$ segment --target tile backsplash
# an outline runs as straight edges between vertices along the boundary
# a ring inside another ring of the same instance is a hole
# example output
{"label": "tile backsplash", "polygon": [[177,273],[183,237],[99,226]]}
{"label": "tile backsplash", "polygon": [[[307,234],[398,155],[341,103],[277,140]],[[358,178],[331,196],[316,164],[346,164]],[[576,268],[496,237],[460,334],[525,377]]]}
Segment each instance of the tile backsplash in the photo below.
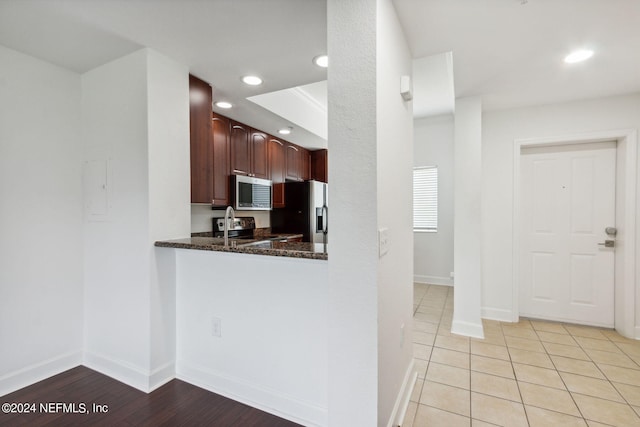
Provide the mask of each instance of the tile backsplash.
{"label": "tile backsplash", "polygon": [[[208,232],[212,231],[212,217],[223,217],[225,210],[212,210],[210,205],[192,204],[191,207],[191,233]],[[251,216],[255,218],[256,224],[256,228],[261,228],[270,227],[270,215],[269,211],[235,211],[236,216]]]}

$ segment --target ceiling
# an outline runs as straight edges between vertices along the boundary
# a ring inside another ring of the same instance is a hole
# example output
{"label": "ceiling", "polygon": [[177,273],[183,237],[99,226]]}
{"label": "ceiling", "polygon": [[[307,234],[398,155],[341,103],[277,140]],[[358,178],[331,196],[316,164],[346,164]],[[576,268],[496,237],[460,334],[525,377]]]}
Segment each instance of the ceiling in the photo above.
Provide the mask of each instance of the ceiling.
{"label": "ceiling", "polygon": [[[456,97],[482,96],[483,111],[553,103],[621,94],[640,91],[640,0],[393,0],[414,58],[419,58],[444,52],[453,52],[453,67]],[[596,51],[594,57],[587,62],[569,65],[562,60],[571,50],[586,46]]]}
{"label": "ceiling", "polygon": [[[326,80],[326,71],[312,64],[312,57],[326,52],[326,0],[0,0],[0,44],[81,73],[144,47],[149,47],[187,65],[191,73],[212,84],[215,100],[230,100],[235,108],[216,111],[270,133],[288,125],[294,128],[289,140],[311,149],[326,147],[326,139],[318,129],[306,130],[296,117],[285,118],[247,99],[304,85],[294,95],[316,104],[326,104],[326,93],[322,93],[323,84],[310,85]],[[414,57],[414,112],[418,117],[451,112],[454,97],[481,96],[484,110],[491,110],[544,104],[636,92],[640,92],[640,0],[393,0]],[[570,50],[583,46],[592,47],[596,53],[590,61],[570,66],[561,61]],[[257,87],[248,87],[239,80],[245,74],[259,74],[265,82]]]}
{"label": "ceiling", "polygon": [[[292,126],[295,130],[287,139],[309,148],[326,147],[326,140],[248,101],[246,97],[326,80],[326,69],[318,68],[312,61],[315,56],[326,53],[326,0],[36,0],[0,0],[0,44],[81,73],[144,47],[150,47],[187,66],[192,74],[210,83],[214,89],[214,100],[230,100],[235,106],[230,110],[214,110],[274,135],[281,127]],[[263,77],[264,83],[257,87],[245,86],[240,79],[245,74],[255,74]]]}

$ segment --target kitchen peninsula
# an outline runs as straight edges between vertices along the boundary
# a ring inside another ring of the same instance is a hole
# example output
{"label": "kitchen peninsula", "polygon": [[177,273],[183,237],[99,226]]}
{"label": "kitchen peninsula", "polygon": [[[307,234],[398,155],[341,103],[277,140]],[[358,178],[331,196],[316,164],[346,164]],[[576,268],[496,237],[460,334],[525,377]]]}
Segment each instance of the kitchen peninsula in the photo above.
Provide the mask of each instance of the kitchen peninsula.
{"label": "kitchen peninsula", "polygon": [[194,236],[189,238],[161,241],[156,242],[154,246],[184,249],[189,249],[210,251],[240,253],[249,254],[311,259],[326,260],[328,257],[326,244],[317,244],[306,242],[284,242],[269,240],[254,240],[249,242],[243,241],[239,244],[233,240],[229,246],[224,246],[223,239],[215,237],[202,237]]}
{"label": "kitchen peninsula", "polygon": [[170,280],[163,287],[175,291],[176,377],[214,392],[284,417],[304,425],[327,425],[328,369],[328,266],[326,251],[315,252],[314,244],[303,242],[272,242],[261,240],[277,247],[264,249],[252,245],[225,246],[219,242],[220,238],[195,236],[190,238],[156,242],[154,252],[163,280]]}
{"label": "kitchen peninsula", "polygon": [[[268,214],[253,218],[252,211],[237,210],[238,218],[221,218],[222,211],[211,212],[234,204],[229,179],[245,172],[273,182],[273,209],[282,208],[285,203],[285,181],[301,181],[309,178],[311,155],[290,143],[268,135],[266,152],[265,139],[251,136],[265,133],[216,114],[211,113],[211,87],[190,76],[192,94],[198,85],[203,88],[205,101],[197,109],[193,98],[191,108],[191,204],[204,212],[205,219],[191,229],[191,237],[182,230],[172,236],[184,238],[154,241],[154,249],[160,291],[153,298],[166,299],[169,314],[167,324],[175,318],[175,329],[157,339],[160,345],[175,338],[175,375],[179,379],[304,425],[328,426],[328,333],[329,265],[326,245],[299,241],[304,237],[287,230],[272,231]],[[238,221],[242,222],[246,237],[235,234],[239,227]],[[229,240],[227,245],[220,234],[224,227]],[[254,159],[246,165],[241,165],[239,159]],[[326,160],[320,165],[326,170]]]}

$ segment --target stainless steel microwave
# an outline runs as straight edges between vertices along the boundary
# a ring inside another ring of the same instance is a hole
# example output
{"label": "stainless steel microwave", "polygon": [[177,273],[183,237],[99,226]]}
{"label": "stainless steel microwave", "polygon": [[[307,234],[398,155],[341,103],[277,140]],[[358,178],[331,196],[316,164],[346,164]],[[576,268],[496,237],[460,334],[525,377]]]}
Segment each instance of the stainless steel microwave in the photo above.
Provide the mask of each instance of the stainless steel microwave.
{"label": "stainless steel microwave", "polygon": [[231,192],[233,208],[237,210],[272,210],[272,182],[269,180],[239,175],[231,175]]}

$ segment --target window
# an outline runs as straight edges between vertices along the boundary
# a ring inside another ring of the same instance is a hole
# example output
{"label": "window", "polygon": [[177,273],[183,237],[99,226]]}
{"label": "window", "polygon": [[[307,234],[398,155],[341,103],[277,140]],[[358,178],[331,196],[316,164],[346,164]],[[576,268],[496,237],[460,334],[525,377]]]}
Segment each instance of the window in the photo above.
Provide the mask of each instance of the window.
{"label": "window", "polygon": [[438,171],[437,166],[427,166],[425,167],[415,167],[413,171],[413,230],[419,232],[437,232],[438,206]]}

